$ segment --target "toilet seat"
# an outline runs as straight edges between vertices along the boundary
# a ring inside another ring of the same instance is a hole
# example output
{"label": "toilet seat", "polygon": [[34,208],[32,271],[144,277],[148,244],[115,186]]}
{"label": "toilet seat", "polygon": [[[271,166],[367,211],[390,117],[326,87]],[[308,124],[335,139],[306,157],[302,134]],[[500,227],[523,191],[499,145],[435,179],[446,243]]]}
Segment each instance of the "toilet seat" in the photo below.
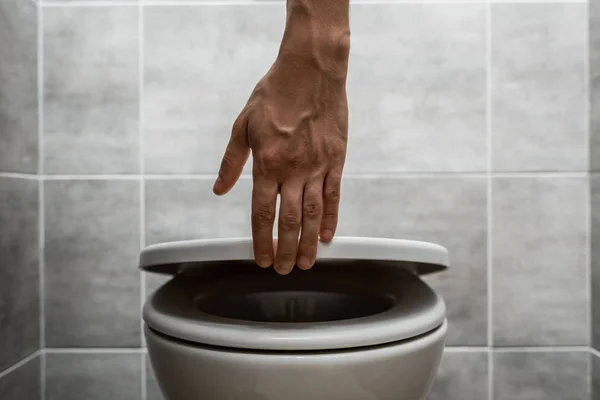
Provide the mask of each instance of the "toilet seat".
{"label": "toilet seat", "polygon": [[[264,270],[254,265],[251,238],[202,240],[168,243],[150,246],[140,254],[140,267],[145,270],[175,275],[173,279],[155,292],[144,305],[144,319],[149,329],[165,337],[195,344],[260,351],[298,351],[339,350],[381,345],[414,339],[440,329],[445,322],[446,313],[444,301],[417,276],[446,269],[449,263],[447,251],[443,247],[428,243],[402,240],[339,237],[329,244],[320,244],[317,263],[310,271],[295,270],[288,276],[279,276],[270,269]],[[293,322],[272,322],[235,318],[215,311],[214,305],[229,301],[231,313],[237,307],[254,301],[262,307],[276,307],[302,304],[309,308],[319,308],[319,296],[325,296],[355,307],[363,307],[365,303],[372,305],[370,312],[353,318],[333,320]]]}

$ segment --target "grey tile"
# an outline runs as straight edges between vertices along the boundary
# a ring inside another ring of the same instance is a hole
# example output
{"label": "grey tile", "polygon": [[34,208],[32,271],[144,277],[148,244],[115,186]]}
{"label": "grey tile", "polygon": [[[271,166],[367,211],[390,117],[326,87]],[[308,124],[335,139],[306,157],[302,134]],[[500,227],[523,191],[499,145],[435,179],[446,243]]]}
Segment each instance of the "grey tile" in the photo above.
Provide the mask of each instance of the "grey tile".
{"label": "grey tile", "polygon": [[492,6],[492,54],[491,75],[492,83],[491,106],[493,141],[493,168],[497,171],[552,171],[587,170],[587,144],[585,51],[586,31],[586,4],[500,4]]}
{"label": "grey tile", "polygon": [[600,174],[593,174],[590,180],[591,184],[591,254],[591,258],[592,298],[591,304],[592,310],[592,320],[593,346],[600,351]]}
{"label": "grey tile", "polygon": [[46,340],[49,347],[128,347],[140,345],[140,280],[137,265],[140,244],[139,185],[137,181],[113,181],[94,180],[90,181],[48,181],[45,185],[45,262]]}
{"label": "grey tile", "polygon": [[142,365],[141,354],[91,354],[80,353],[76,354],[46,354],[46,400],[105,400],[109,399],[130,400],[139,400],[141,396],[142,375],[141,371]]}
{"label": "grey tile", "polygon": [[590,168],[595,171],[600,171],[600,2],[596,1],[589,1],[588,5],[589,19],[589,49],[590,109]]}
{"label": "grey tile", "polygon": [[251,180],[247,179],[240,180],[231,192],[222,197],[215,196],[212,192],[213,181],[202,179],[187,179],[183,180],[146,180],[146,201],[145,212],[146,240],[147,244],[169,241],[194,239],[251,236],[250,218],[251,208]]}
{"label": "grey tile", "polygon": [[138,7],[116,6],[112,7],[60,7],[44,8],[44,92],[45,106],[44,135],[45,171],[49,173],[134,173],[139,170],[138,93],[139,89],[138,58]]}
{"label": "grey tile", "polygon": [[346,170],[350,172],[459,171],[483,171],[486,167],[486,126],[485,5],[378,4],[374,5],[356,5],[352,7],[352,45],[348,81],[348,91],[350,114],[350,132]]}
{"label": "grey tile", "polygon": [[[177,180],[146,180],[145,217],[146,239],[147,245],[161,242],[194,239],[228,237],[251,236],[250,214],[251,210],[251,191],[252,181],[248,179],[241,179],[230,193],[222,197],[215,196],[212,192],[213,180],[197,179],[189,179]],[[146,292],[148,296],[168,280],[168,276],[146,273]]]}
{"label": "grey tile", "polygon": [[5,400],[36,400],[41,399],[41,390],[40,386],[41,382],[40,371],[40,356],[38,356],[9,373],[0,379],[0,399]]}
{"label": "grey tile", "polygon": [[4,178],[0,176],[0,371],[4,370],[40,348],[39,269],[39,253],[38,184],[37,180]]}
{"label": "grey tile", "polygon": [[486,186],[485,179],[475,178],[407,178],[403,179],[346,179],[342,187],[340,218],[338,234],[349,236],[368,236],[398,238],[431,241],[446,246],[449,250],[453,267],[448,271],[425,278],[440,293],[446,301],[450,323],[448,345],[483,345],[487,343],[487,286],[486,261],[487,255]]}
{"label": "grey tile", "polygon": [[515,353],[495,353],[493,357],[494,369],[494,400],[586,400],[590,397],[588,382],[590,371],[587,351],[569,353],[563,352],[545,353],[541,352]]}
{"label": "grey tile", "polygon": [[[599,117],[592,116],[592,123],[591,127],[592,131],[591,133],[590,150],[590,169],[593,171],[600,172],[600,122],[593,121],[597,118],[600,119],[600,115]],[[598,91],[600,91],[600,83],[599,85]],[[597,100],[593,100],[594,104]],[[596,113],[600,114],[600,110]],[[593,89],[594,91],[597,89]],[[592,107],[596,107],[595,105]]]}
{"label": "grey tile", "polygon": [[164,397],[156,380],[150,361],[149,356],[146,355],[146,384],[147,400],[164,400]]}
{"label": "grey tile", "polygon": [[586,178],[553,178],[498,178],[493,181],[493,284],[494,344],[502,346],[537,345],[589,345],[587,269],[588,224],[586,208],[588,192]]}
{"label": "grey tile", "polygon": [[27,173],[36,173],[38,168],[38,117],[37,94],[37,7],[32,1],[5,0],[0,3],[0,59],[2,63],[0,70],[0,85],[2,89],[0,97],[0,171]]}
{"label": "grey tile", "polygon": [[149,7],[145,10],[144,121],[144,146],[146,171],[153,173],[213,173],[217,171],[223,151],[230,135],[232,124],[243,107],[256,83],[269,69],[277,54],[285,21],[285,3],[216,7],[165,6]]}
{"label": "grey tile", "polygon": [[451,352],[445,351],[438,373],[427,400],[483,400],[488,399],[488,356],[486,352]]}

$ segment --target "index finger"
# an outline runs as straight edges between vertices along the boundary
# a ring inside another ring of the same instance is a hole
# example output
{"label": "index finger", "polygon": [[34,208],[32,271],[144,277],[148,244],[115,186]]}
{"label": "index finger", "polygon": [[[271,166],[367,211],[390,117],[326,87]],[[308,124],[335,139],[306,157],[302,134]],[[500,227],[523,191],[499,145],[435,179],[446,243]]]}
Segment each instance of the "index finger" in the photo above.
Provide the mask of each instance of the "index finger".
{"label": "index finger", "polygon": [[252,223],[253,245],[255,261],[260,267],[265,268],[270,267],[273,263],[274,258],[273,241],[273,228],[276,211],[276,205],[278,190],[278,186],[277,182],[255,177],[253,185],[252,196],[252,208],[251,217]]}

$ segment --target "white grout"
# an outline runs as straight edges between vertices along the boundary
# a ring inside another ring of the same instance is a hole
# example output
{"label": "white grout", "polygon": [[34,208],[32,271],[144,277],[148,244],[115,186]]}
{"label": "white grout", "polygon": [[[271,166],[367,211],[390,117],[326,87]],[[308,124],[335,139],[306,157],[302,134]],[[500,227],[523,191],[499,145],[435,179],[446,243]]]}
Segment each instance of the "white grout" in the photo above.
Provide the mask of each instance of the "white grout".
{"label": "white grout", "polygon": [[[590,355],[600,357],[600,352],[594,348],[593,323],[593,307],[592,254],[592,208],[592,172],[589,173],[588,181],[587,223],[587,236],[588,240],[586,265],[587,265],[586,277],[587,281],[587,308],[589,343],[589,347]],[[585,85],[585,110],[586,132],[586,142],[588,145],[586,164],[591,172],[591,90],[590,39],[590,27],[591,23],[590,2],[588,1],[586,5],[586,23],[583,24],[585,31],[584,58],[585,69],[584,73]],[[588,393],[590,397],[594,396],[593,379],[593,368],[592,357],[588,357],[588,370],[587,383]]]}
{"label": "white grout", "polygon": [[11,366],[6,369],[2,371],[0,371],[0,379],[1,379],[33,360],[39,356],[42,352],[42,350],[38,350],[25,357]]}
{"label": "white grout", "polygon": [[[488,177],[497,178],[583,178],[589,177],[589,172],[586,171],[544,172],[445,172],[416,172],[378,173],[353,173],[349,172],[344,174],[344,179],[427,179],[450,178],[474,178],[487,179]],[[142,179],[146,180],[214,180],[217,174],[49,174],[37,176],[24,174],[0,173],[0,177],[15,177],[29,179],[40,179],[45,181],[66,180],[138,180]],[[239,178],[245,180],[251,179],[251,175],[245,174]]]}
{"label": "white grout", "polygon": [[40,175],[36,174],[15,173],[9,172],[0,172],[0,177],[2,178],[21,179],[34,180],[38,180]]}
{"label": "white grout", "polygon": [[[144,175],[145,171],[144,158],[144,66],[145,59],[144,54],[145,41],[144,38],[144,6],[140,3],[138,10],[138,105],[139,153],[139,160],[140,184],[139,188],[140,204],[140,251],[144,248],[146,240],[145,236],[145,182]],[[140,346],[144,346],[144,337],[143,320],[141,317],[141,312],[146,299],[146,274],[140,270]],[[141,383],[141,400],[146,400],[147,396],[145,357],[144,353],[140,353]]]}
{"label": "white grout", "polygon": [[492,131],[492,74],[492,6],[489,0],[486,6],[486,104],[486,131],[487,153],[487,197],[486,201],[487,227],[487,255],[486,259],[487,285],[487,333],[488,361],[487,365],[488,369],[488,400],[494,400],[494,382],[493,327],[493,196],[493,185],[492,174],[493,170]]}
{"label": "white grout", "polygon": [[43,178],[44,170],[44,159],[45,155],[44,146],[44,121],[45,117],[44,106],[44,37],[43,33],[44,27],[44,16],[43,9],[38,3],[37,10],[37,15],[38,19],[37,28],[37,94],[38,116],[38,216],[39,219],[38,224],[39,245],[38,254],[39,259],[38,263],[39,271],[39,305],[40,319],[39,323],[40,347],[42,351],[40,369],[40,388],[41,400],[45,400],[46,396],[46,366],[44,350],[46,345],[45,330],[46,313],[45,300],[45,190]]}
{"label": "white grout", "polygon": [[[588,180],[586,199],[587,199],[585,212],[586,220],[586,236],[588,241],[586,247],[586,257],[585,261],[586,269],[586,280],[587,300],[586,304],[587,310],[587,323],[590,347],[593,346],[593,339],[592,334],[593,328],[592,305],[592,262],[591,251],[592,227],[591,182],[591,175],[588,171]],[[586,23],[582,24],[583,25],[585,41],[584,46],[584,90],[585,94],[584,111],[584,116],[586,123],[586,137],[585,142],[588,146],[588,150],[586,153],[586,160],[585,164],[591,170],[591,161],[590,157],[591,147],[591,117],[590,108],[591,96],[590,87],[591,83],[590,74],[590,40],[589,23],[590,19],[589,6],[589,1],[586,6],[585,17]]]}
{"label": "white grout", "polygon": [[516,346],[510,347],[495,347],[493,350],[494,353],[564,353],[585,352],[589,352],[590,350],[589,346],[585,346],[524,346],[520,347]]}
{"label": "white grout", "polygon": [[47,348],[43,351],[47,354],[143,354],[146,350],[143,348]]}
{"label": "white grout", "polygon": [[444,348],[444,352],[449,353],[487,353],[490,349],[486,346],[473,346],[469,347],[467,346],[463,347],[459,346],[447,346]]}
{"label": "white grout", "polygon": [[[140,4],[146,6],[204,6],[208,7],[215,6],[280,6],[285,3],[284,0],[221,0],[217,1],[211,0],[176,0],[172,1],[166,0],[140,0],[140,2],[133,0],[119,0],[113,1],[109,0],[95,1],[72,1],[58,0],[42,2],[44,7],[99,7],[122,6],[136,6]],[[352,5],[392,5],[415,4],[452,5],[477,5],[486,4],[487,0],[376,0],[356,0],[351,2]],[[562,4],[585,3],[587,0],[495,0],[492,3],[507,4]]]}

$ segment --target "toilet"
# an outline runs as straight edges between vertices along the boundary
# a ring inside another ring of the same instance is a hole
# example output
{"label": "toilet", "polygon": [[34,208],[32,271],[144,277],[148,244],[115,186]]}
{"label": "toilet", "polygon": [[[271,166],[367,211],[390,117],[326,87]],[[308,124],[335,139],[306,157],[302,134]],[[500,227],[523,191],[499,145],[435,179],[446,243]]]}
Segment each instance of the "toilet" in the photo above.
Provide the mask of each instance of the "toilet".
{"label": "toilet", "polygon": [[171,279],[149,296],[143,308],[144,329],[149,357],[158,383],[166,400],[422,400],[426,398],[442,357],[448,327],[444,300],[422,280],[421,276],[445,270],[449,265],[448,252],[444,247],[430,243],[406,240],[372,238],[336,237],[330,244],[319,243],[317,262],[311,270],[305,271],[295,268],[288,276],[280,276],[271,268],[262,270],[253,262],[252,239],[246,238],[195,240],[156,244],[145,248],[140,255],[140,268],[146,271],[171,275]]}

